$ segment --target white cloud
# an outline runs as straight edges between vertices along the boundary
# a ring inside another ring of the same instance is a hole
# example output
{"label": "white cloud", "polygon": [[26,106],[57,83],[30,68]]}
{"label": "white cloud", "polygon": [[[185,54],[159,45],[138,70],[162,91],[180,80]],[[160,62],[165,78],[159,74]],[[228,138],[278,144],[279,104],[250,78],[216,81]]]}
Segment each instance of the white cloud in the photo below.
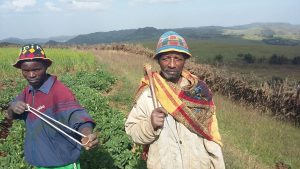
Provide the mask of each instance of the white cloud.
{"label": "white cloud", "polygon": [[62,9],[58,7],[56,7],[58,6],[51,2],[46,2],[45,5],[48,10],[53,11],[62,11]]}
{"label": "white cloud", "polygon": [[145,3],[153,4],[156,3],[171,3],[178,2],[182,2],[185,0],[129,0],[129,4],[133,5]]}
{"label": "white cloud", "polygon": [[107,9],[110,5],[112,1],[113,0],[70,0],[72,1],[68,1],[70,6],[71,6],[72,9],[79,10],[100,10]]}
{"label": "white cloud", "polygon": [[3,1],[3,2],[0,6],[0,8],[5,9],[7,9],[17,11],[22,11],[27,7],[31,7],[36,5],[36,0],[10,0],[8,1]]}
{"label": "white cloud", "polygon": [[113,0],[50,0],[46,1],[28,0],[0,0],[0,9],[11,11],[25,11],[27,7],[33,7],[39,5],[39,9],[42,10],[43,7],[45,10],[54,11],[75,10],[75,11],[79,10],[83,11],[96,10],[103,10],[109,8],[111,5]]}

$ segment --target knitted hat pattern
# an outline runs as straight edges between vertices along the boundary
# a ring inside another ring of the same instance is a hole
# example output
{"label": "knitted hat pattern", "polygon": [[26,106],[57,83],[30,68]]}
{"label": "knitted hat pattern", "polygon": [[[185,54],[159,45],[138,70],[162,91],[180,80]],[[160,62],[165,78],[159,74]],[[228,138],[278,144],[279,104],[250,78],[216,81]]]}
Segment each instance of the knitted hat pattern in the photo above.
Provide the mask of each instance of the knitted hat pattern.
{"label": "knitted hat pattern", "polygon": [[177,33],[173,31],[169,31],[161,35],[161,36],[157,44],[156,53],[153,58],[156,59],[156,57],[162,53],[173,51],[183,53],[187,55],[188,57],[188,58],[192,56],[188,48],[188,46],[184,38]]}

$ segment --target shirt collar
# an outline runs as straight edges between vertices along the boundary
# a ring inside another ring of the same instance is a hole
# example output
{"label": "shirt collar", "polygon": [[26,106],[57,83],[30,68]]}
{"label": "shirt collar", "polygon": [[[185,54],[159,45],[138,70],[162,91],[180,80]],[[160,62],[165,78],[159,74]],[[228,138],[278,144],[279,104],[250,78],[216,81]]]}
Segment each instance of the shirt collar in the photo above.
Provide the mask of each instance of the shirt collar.
{"label": "shirt collar", "polygon": [[[57,77],[53,76],[49,75],[51,76],[44,82],[40,88],[36,89],[37,90],[38,90],[46,94],[48,94],[50,90],[53,85],[56,78]],[[29,92],[31,92],[35,90],[30,84],[29,87]]]}

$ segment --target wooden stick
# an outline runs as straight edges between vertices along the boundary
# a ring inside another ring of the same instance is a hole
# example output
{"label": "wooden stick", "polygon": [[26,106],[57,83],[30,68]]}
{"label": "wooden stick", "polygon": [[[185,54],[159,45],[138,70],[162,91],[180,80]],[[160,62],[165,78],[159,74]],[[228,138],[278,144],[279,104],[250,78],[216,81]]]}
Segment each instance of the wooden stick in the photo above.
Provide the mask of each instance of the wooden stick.
{"label": "wooden stick", "polygon": [[150,88],[153,102],[154,108],[158,108],[158,104],[155,92],[154,89],[155,91],[154,87],[152,73],[151,68],[152,68],[150,64],[145,64],[144,67],[146,73],[149,79],[150,84]]}

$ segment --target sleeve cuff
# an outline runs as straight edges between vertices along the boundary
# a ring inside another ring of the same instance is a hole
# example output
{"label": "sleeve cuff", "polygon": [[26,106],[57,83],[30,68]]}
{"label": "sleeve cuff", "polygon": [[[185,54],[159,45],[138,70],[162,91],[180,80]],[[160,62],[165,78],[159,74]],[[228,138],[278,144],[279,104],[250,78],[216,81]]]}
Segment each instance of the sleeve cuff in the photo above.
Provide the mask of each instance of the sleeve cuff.
{"label": "sleeve cuff", "polygon": [[149,121],[149,131],[156,137],[160,135],[162,129],[160,127],[159,129],[155,131],[152,125],[150,118],[149,119],[148,123]]}
{"label": "sleeve cuff", "polygon": [[88,127],[92,129],[94,128],[95,124],[91,122],[87,122],[83,123],[83,124],[79,126],[78,131],[81,131],[83,128]]}

